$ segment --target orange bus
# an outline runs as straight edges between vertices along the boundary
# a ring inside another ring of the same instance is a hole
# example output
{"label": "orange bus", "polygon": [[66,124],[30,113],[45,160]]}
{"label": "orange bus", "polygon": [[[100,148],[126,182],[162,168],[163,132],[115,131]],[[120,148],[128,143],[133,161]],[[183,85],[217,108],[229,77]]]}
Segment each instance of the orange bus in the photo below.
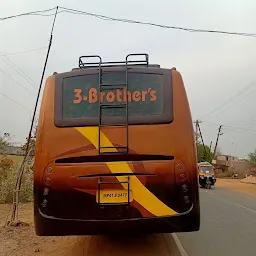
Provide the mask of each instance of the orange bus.
{"label": "orange bus", "polygon": [[163,233],[197,231],[200,225],[200,216],[196,152],[193,127],[189,106],[181,75],[175,68],[167,69],[149,63],[147,54],[129,54],[123,62],[103,62],[100,56],[80,56],[79,67],[64,73],[55,73],[47,79],[43,94],[37,132],[34,178],[34,217],[36,234],[40,236],[89,235],[127,233]]}

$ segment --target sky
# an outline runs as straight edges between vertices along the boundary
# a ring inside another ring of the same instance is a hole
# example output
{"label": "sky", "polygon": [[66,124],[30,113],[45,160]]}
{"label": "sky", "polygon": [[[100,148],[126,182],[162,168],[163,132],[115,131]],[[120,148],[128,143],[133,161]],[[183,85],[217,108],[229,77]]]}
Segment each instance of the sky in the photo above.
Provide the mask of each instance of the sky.
{"label": "sky", "polygon": [[[256,71],[256,53],[255,48],[256,38],[210,33],[199,33],[160,28],[149,26],[101,20],[90,16],[76,15],[68,13],[60,13],[57,17],[52,46],[44,79],[56,72],[66,72],[78,66],[78,58],[82,55],[99,54],[105,61],[123,60],[127,54],[132,53],[145,52],[149,54],[150,62],[165,68],[175,67],[182,75],[189,102],[193,120],[199,119],[205,144],[215,143],[219,126],[223,125],[219,143],[222,153],[245,157],[256,148]],[[178,1],[162,0],[155,1],[149,0],[137,0],[123,1],[111,0],[105,1],[99,0],[89,1],[79,0],[67,1],[9,0],[0,2],[0,18],[27,12],[53,8],[58,5],[65,7],[118,18],[123,18],[174,26],[211,30],[218,30],[236,32],[256,33],[255,22],[256,1],[250,0],[245,1],[241,0],[212,1],[208,0],[182,0]],[[0,21],[0,136],[7,132],[14,136],[13,140],[18,143],[23,143],[28,134],[37,92],[40,81],[50,35],[53,16],[39,16],[34,15],[14,18]],[[31,51],[24,53],[18,52]]]}

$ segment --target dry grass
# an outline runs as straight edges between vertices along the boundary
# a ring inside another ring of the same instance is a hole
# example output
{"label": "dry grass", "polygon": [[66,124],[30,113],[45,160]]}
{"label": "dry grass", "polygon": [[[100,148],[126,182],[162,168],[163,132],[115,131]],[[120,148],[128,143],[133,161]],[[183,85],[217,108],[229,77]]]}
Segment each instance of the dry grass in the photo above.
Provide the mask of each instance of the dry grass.
{"label": "dry grass", "polygon": [[[0,203],[11,203],[13,199],[13,194],[15,186],[18,173],[23,157],[21,156],[1,156],[0,159]],[[31,202],[33,198],[33,173],[31,169],[31,166],[27,165],[25,167],[20,194],[20,202]]]}

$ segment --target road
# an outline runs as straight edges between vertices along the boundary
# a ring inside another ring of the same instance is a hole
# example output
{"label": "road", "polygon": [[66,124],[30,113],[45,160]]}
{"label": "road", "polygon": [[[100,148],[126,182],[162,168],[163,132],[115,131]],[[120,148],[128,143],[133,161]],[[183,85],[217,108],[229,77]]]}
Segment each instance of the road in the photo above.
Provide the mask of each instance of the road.
{"label": "road", "polygon": [[[98,256],[121,255],[119,256],[131,255],[186,256],[250,256],[255,255],[256,249],[256,195],[249,195],[226,189],[217,186],[210,190],[200,189],[201,213],[201,226],[200,231],[191,233],[169,234],[161,234],[137,237],[133,237],[129,239],[113,239],[105,237],[92,237],[87,250],[87,255],[92,256],[96,255]],[[83,239],[80,243],[84,244]],[[84,246],[78,246],[79,249]],[[76,253],[73,255],[81,255]]]}
{"label": "road", "polygon": [[188,256],[223,256],[249,256],[256,255],[256,195],[249,195],[229,190],[217,186],[210,190],[200,189],[201,213],[201,226],[200,231],[192,233],[181,233],[177,235]]}
{"label": "road", "polygon": [[[200,189],[201,213],[201,227],[200,231],[191,233],[167,234],[159,234],[144,236],[134,235],[130,237],[83,236],[79,237],[74,236],[68,237],[37,237],[34,232],[33,221],[33,204],[29,203],[20,206],[20,219],[30,224],[21,228],[4,228],[0,229],[0,255],[27,256],[33,255],[48,256],[126,256],[132,255],[137,256],[206,256],[251,256],[256,255],[256,194],[252,195],[242,193],[216,186],[217,187],[210,190]],[[0,205],[0,228],[3,224],[7,213],[9,209],[9,205]],[[250,186],[243,184],[241,190]]]}

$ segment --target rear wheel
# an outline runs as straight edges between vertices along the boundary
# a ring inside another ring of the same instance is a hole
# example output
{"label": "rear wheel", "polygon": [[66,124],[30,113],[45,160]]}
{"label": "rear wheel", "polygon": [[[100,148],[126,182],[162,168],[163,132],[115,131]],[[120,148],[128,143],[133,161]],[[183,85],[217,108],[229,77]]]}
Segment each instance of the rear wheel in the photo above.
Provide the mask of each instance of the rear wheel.
{"label": "rear wheel", "polygon": [[211,189],[211,184],[207,184],[206,187],[207,189]]}
{"label": "rear wheel", "polygon": [[202,188],[206,188],[206,184],[202,184],[201,186]]}

